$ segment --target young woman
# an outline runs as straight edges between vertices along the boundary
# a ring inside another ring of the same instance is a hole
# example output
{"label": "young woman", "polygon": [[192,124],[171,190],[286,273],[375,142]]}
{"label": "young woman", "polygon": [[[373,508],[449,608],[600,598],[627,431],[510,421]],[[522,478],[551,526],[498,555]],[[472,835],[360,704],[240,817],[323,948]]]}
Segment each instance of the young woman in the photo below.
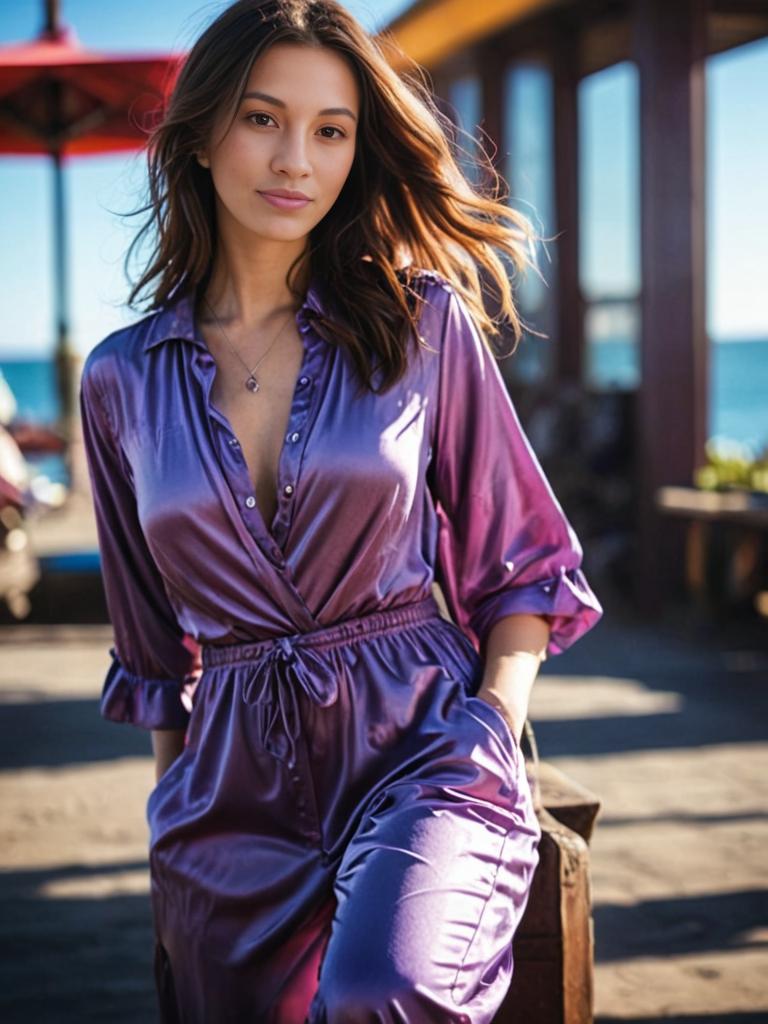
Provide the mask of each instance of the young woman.
{"label": "young woman", "polygon": [[522,269],[531,228],[505,203],[468,186],[454,161],[443,121],[422,81],[400,79],[359,24],[334,0],[241,0],[220,13],[190,51],[148,148],[153,258],[128,299],[151,285],[151,312],[96,344],[83,367],[81,406],[114,643],[100,707],[104,717],[151,730],[159,780],[147,802],[156,978],[164,1020],[196,1024],[247,1022],[490,1022],[511,982],[511,940],[526,905],[541,836],[518,743],[540,659],[564,650],[596,622],[602,610],[580,569],[582,550],[524,435],[485,335],[498,332],[483,306],[477,268],[485,269],[518,338],[520,328],[501,251]]}

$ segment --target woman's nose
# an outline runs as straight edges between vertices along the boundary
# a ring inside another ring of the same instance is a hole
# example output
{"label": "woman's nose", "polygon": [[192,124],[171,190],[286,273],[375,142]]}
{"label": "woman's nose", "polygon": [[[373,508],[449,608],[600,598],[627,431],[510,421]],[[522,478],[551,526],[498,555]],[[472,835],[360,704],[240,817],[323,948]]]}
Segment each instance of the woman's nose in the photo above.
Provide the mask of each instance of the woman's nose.
{"label": "woman's nose", "polygon": [[282,136],[272,161],[273,167],[277,170],[282,170],[292,177],[304,175],[311,172],[311,168],[307,154],[307,145],[300,132],[293,133],[286,133]]}

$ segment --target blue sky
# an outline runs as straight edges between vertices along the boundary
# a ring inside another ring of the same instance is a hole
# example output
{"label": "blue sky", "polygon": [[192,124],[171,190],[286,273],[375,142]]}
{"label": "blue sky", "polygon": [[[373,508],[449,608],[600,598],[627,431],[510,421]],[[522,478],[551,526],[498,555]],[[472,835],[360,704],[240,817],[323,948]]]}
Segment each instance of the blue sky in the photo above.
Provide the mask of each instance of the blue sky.
{"label": "blue sky", "polygon": [[[765,268],[768,264],[768,128],[768,40],[710,59],[707,74],[710,107],[708,219],[708,328],[714,337],[768,337]],[[71,335],[74,346],[84,354],[109,331],[136,318],[136,314],[121,307],[128,291],[122,261],[139,219],[118,216],[137,207],[143,199],[143,155],[86,158],[69,162],[65,174]],[[3,310],[0,356],[35,356],[50,352],[53,344],[52,240],[52,176],[49,162],[42,158],[0,158],[0,222],[4,238],[0,251],[0,298]],[[83,45],[115,51],[185,51],[206,24],[229,2],[197,3],[181,0],[132,0],[127,4],[109,4],[109,17],[104,17],[104,0],[62,0],[63,19],[74,27]],[[34,37],[41,25],[43,0],[19,0],[0,6],[0,41],[5,43]],[[346,5],[371,32],[379,29],[409,4],[408,0],[349,1]],[[594,258],[609,267],[618,265],[609,230]],[[607,163],[611,156],[608,133],[605,156]]]}

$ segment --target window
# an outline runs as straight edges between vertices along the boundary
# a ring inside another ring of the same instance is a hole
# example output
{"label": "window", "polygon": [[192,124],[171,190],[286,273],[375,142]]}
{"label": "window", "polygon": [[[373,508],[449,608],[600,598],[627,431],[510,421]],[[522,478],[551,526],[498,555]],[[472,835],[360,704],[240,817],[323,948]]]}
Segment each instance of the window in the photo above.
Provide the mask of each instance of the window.
{"label": "window", "polygon": [[757,455],[768,443],[768,305],[766,298],[766,269],[768,261],[768,135],[763,127],[768,96],[768,39],[762,39],[710,57],[707,62],[707,257],[708,297],[707,326],[710,339],[709,434],[748,446]]}
{"label": "window", "polygon": [[579,138],[579,261],[580,285],[585,304],[585,342],[584,383],[595,390],[635,389],[640,383],[639,341],[640,337],[640,280],[639,94],[637,69],[632,62],[625,61],[583,78],[578,87]]}
{"label": "window", "polygon": [[482,92],[479,78],[474,74],[466,74],[454,80],[449,87],[448,99],[455,112],[457,127],[461,129],[456,136],[456,154],[458,162],[469,181],[477,184],[478,178],[475,163],[477,148],[473,140],[481,136],[478,127],[482,117]]}
{"label": "window", "polygon": [[[551,72],[543,62],[531,59],[516,59],[508,65],[504,76],[503,129],[504,176],[509,185],[509,205],[527,217],[539,235],[551,237],[556,233],[555,222],[553,168],[553,101]],[[539,242],[535,254],[538,272],[531,267],[516,286],[516,298],[524,324],[546,336],[525,332],[516,351],[508,361],[510,375],[517,381],[528,383],[542,380],[550,374],[553,363],[553,347],[556,343],[556,242]]]}

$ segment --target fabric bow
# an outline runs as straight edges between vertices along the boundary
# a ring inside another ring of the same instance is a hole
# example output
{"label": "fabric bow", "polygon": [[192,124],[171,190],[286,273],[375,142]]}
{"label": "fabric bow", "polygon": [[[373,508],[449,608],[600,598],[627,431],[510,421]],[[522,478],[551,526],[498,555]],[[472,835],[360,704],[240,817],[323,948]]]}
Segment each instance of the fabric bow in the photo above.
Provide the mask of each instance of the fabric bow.
{"label": "fabric bow", "polygon": [[295,763],[296,743],[300,725],[297,687],[301,687],[310,699],[322,708],[332,705],[338,697],[338,679],[329,661],[322,658],[302,641],[302,633],[277,638],[257,661],[253,672],[244,685],[242,693],[243,702],[258,707],[258,725],[260,742],[265,746],[277,718],[282,719],[284,731],[289,743],[290,753],[287,763],[292,767]]}

